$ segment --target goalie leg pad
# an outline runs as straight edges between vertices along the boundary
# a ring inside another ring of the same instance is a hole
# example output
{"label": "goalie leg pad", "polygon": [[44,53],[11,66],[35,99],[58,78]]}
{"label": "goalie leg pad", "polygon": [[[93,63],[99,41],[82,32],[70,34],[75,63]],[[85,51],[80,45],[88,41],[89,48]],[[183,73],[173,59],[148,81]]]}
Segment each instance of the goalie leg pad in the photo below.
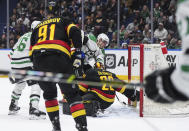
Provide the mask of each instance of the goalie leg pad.
{"label": "goalie leg pad", "polygon": [[[86,115],[89,116],[95,117],[98,115],[96,114],[98,110],[99,108],[100,110],[99,106],[99,102],[95,101],[86,101],[83,103],[86,111]],[[66,102],[61,103],[63,104],[63,114],[71,115],[70,108],[69,104]]]}

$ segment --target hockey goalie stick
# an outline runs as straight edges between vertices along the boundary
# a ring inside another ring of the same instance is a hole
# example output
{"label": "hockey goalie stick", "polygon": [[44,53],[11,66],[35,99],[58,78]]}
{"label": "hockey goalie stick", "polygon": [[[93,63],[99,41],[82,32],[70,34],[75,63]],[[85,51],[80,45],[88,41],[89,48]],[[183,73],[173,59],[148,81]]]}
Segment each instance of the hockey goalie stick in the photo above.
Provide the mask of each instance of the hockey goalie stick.
{"label": "hockey goalie stick", "polygon": [[115,81],[117,80],[111,81],[104,81],[100,82],[90,81],[86,81],[81,78],[77,78],[74,74],[64,74],[60,73],[46,72],[39,71],[27,70],[13,70],[10,72],[11,71],[0,70],[0,75],[13,75],[14,77],[23,81],[24,80],[29,80],[44,81],[48,81],[59,83],[64,83],[75,84],[84,83],[88,85],[95,86],[101,86],[105,84],[108,86],[112,85],[116,88],[123,87],[123,86],[127,86],[127,88],[133,88],[133,86],[142,87],[143,87],[143,84],[139,83],[127,83],[123,81]]}

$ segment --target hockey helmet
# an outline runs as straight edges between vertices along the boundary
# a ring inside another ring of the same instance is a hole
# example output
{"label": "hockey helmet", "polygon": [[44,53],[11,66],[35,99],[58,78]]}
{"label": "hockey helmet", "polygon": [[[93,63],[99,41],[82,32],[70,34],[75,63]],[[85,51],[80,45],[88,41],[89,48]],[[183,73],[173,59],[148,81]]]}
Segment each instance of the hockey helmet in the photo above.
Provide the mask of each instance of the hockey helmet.
{"label": "hockey helmet", "polygon": [[31,29],[33,30],[40,22],[41,24],[41,21],[33,21],[31,25]]}
{"label": "hockey helmet", "polygon": [[[98,35],[97,38],[97,45],[101,48],[107,47],[109,44],[109,39],[107,35],[103,33],[102,33]],[[103,43],[105,44],[102,44]]]}

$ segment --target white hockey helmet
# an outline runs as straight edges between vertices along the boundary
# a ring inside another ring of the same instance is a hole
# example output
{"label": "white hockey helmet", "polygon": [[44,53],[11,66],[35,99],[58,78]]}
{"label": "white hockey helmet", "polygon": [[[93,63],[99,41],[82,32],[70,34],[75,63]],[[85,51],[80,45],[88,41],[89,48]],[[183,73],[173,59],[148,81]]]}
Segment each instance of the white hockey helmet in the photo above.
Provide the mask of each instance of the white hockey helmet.
{"label": "white hockey helmet", "polygon": [[107,43],[105,45],[106,48],[109,44],[109,39],[107,35],[103,33],[102,33],[98,35],[97,38],[97,44],[100,40],[100,38],[103,42]]}
{"label": "white hockey helmet", "polygon": [[41,24],[41,21],[33,21],[31,25],[31,29],[33,30],[40,22]]}

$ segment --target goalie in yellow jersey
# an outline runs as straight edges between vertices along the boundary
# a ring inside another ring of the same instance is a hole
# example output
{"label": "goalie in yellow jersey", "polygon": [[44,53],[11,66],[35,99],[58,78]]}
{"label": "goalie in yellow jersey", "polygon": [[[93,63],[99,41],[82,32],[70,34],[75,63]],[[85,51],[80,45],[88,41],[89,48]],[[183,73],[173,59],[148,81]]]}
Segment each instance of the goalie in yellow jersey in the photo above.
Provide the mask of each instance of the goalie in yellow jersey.
{"label": "goalie in yellow jersey", "polygon": [[[112,85],[113,86],[106,86],[106,84],[105,84],[101,86],[93,86],[82,83],[81,83],[78,85],[80,90],[80,94],[82,97],[86,110],[88,116],[96,116],[97,111],[100,110],[102,111],[106,109],[111,106],[114,102],[115,100],[116,92],[122,93],[123,94],[132,101],[139,100],[139,91],[138,91],[133,88],[122,87],[116,88]],[[84,79],[86,81],[100,82],[105,80],[106,81],[112,81],[114,80],[122,82],[118,79],[115,74],[105,70],[101,69],[94,69],[90,68],[92,69],[87,70],[85,75],[86,75]],[[63,113],[66,114],[70,114],[69,108],[67,108],[68,106],[66,102],[63,102]]]}

